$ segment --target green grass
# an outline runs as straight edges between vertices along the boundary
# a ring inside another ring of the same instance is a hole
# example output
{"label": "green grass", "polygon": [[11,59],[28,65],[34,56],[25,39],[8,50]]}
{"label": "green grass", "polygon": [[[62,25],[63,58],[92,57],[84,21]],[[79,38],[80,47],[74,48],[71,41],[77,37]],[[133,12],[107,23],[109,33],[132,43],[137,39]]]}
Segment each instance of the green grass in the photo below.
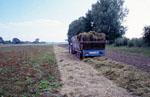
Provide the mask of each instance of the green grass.
{"label": "green grass", "polygon": [[60,75],[58,69],[57,64],[53,50],[53,46],[51,45],[31,45],[27,46],[22,46],[4,47],[0,47],[0,93],[0,97],[37,97],[42,96],[44,97],[44,93],[49,94],[50,97],[56,97],[56,94],[58,97],[59,93],[58,92],[61,86],[60,81],[59,83]]}
{"label": "green grass", "polygon": [[106,48],[106,50],[111,51],[118,53],[130,55],[134,55],[139,56],[146,57],[150,58],[150,47],[123,47],[125,46],[121,47],[115,47],[111,45],[107,45]]}

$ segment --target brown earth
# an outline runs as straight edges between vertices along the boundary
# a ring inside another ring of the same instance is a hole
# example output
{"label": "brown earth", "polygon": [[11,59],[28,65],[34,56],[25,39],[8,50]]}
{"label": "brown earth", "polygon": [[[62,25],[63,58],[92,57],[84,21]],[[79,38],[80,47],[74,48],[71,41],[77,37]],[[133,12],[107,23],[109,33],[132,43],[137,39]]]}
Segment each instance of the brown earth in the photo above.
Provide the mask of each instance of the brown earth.
{"label": "brown earth", "polygon": [[119,87],[118,88],[116,84],[106,78],[100,73],[97,71],[91,66],[84,62],[80,60],[74,55],[69,54],[67,49],[63,47],[58,46],[54,46],[54,48],[56,56],[59,69],[61,74],[62,84],[62,88],[60,92],[63,96],[68,97],[131,97],[131,95],[124,89]]}
{"label": "brown earth", "polygon": [[111,52],[113,51],[106,50],[106,57],[111,58],[113,60],[125,63],[126,64],[132,65],[144,71],[149,72],[150,72],[150,58],[147,58],[139,56],[129,55],[122,54],[115,52]]}

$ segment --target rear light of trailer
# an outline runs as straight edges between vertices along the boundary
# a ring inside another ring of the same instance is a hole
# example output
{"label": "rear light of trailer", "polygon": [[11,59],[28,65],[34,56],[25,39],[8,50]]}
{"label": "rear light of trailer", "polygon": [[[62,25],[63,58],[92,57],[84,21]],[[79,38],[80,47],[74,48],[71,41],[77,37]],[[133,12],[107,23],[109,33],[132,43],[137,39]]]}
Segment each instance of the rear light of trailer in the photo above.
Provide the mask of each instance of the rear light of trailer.
{"label": "rear light of trailer", "polygon": [[89,54],[89,52],[85,52],[85,54]]}
{"label": "rear light of trailer", "polygon": [[103,54],[103,52],[101,51],[98,53]]}

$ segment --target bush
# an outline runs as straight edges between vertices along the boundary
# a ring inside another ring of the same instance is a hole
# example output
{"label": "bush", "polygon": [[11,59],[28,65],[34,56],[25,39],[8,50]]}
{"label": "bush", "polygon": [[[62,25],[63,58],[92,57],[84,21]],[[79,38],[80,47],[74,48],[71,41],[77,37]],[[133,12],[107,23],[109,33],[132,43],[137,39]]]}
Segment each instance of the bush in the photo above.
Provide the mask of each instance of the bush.
{"label": "bush", "polygon": [[146,44],[145,44],[143,39],[141,38],[137,38],[129,39],[125,37],[121,38],[120,38],[116,40],[115,39],[114,46],[122,46],[135,47],[139,47],[146,46]]}
{"label": "bush", "polygon": [[125,37],[121,38],[120,38],[116,40],[115,39],[114,46],[125,46],[129,43],[128,42],[129,39]]}
{"label": "bush", "polygon": [[141,47],[145,45],[145,44],[142,38],[134,38],[128,41],[128,47],[134,47],[132,46],[137,47]]}
{"label": "bush", "polygon": [[140,38],[136,40],[135,43],[136,47],[140,47],[144,46],[144,42],[142,38]]}
{"label": "bush", "polygon": [[133,47],[134,45],[133,41],[131,40],[129,40],[127,46],[129,47]]}

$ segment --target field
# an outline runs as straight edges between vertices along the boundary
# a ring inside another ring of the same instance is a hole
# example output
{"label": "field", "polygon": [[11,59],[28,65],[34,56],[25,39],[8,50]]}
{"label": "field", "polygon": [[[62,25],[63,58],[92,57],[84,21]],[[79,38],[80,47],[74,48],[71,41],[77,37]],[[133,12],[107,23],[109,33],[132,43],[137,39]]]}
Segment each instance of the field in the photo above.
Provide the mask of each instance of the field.
{"label": "field", "polygon": [[[104,76],[103,74],[95,69],[90,65],[89,66],[89,62],[84,62],[84,60],[82,60],[78,59],[76,55],[71,55],[73,54],[68,53],[68,49],[67,46],[60,45],[62,46],[54,46],[55,50],[55,52],[60,72],[63,85],[60,92],[61,93],[63,97],[133,97],[124,89],[119,87],[114,83],[105,77]],[[86,60],[93,60],[93,58],[90,58]]]}
{"label": "field", "polygon": [[132,48],[124,47],[118,47],[108,46],[107,44],[106,49],[106,57],[110,58],[116,61],[122,62],[127,64],[130,65],[134,66],[144,71],[149,72],[150,72],[150,48],[146,47],[148,48],[144,47],[146,48],[142,47],[141,48],[137,47],[130,47]]}
{"label": "field", "polygon": [[[109,46],[106,47],[106,57],[98,57],[86,58],[82,60],[78,59],[76,55],[71,55],[73,54],[68,53],[68,46],[66,45],[7,45],[1,45],[0,48],[0,97],[132,97],[136,96],[143,97],[150,97],[150,68],[149,66],[150,62],[150,58],[147,53],[149,53],[148,48],[129,48],[122,47],[120,48]],[[137,54],[127,54],[133,52]],[[147,54],[146,57],[142,55]]]}
{"label": "field", "polygon": [[127,65],[123,63],[119,62],[117,62],[108,58],[104,57],[98,57],[96,58],[91,59],[89,58],[84,60],[84,62],[85,62],[92,66],[97,70],[102,73],[105,77],[113,81],[114,82],[120,87],[124,88],[133,95],[139,96],[142,97],[150,97],[150,74],[146,72],[144,72],[138,69],[133,66]]}
{"label": "field", "polygon": [[0,97],[38,97],[36,96],[46,97],[47,95],[51,97],[55,97],[59,96],[59,91],[61,86],[60,81],[60,75],[56,62],[55,55],[53,51],[53,47],[50,45],[28,45],[24,46],[14,46],[0,47]]}
{"label": "field", "polygon": [[109,50],[119,53],[129,55],[134,55],[143,57],[150,58],[150,47],[116,47],[108,45],[107,46],[107,50]]}
{"label": "field", "polygon": [[[124,48],[120,48],[109,46],[107,46],[106,49],[106,55],[107,56],[103,57],[85,58],[85,59],[81,61],[90,65],[107,78],[115,83],[120,87],[124,88],[125,89],[130,93],[133,95],[131,96],[149,97],[150,95],[150,76],[149,71],[150,69],[148,64],[150,64],[150,58],[144,57],[145,56],[127,54],[123,53],[119,53],[121,52],[125,52],[124,49],[126,50],[137,51],[135,50],[139,51],[144,54],[145,52],[149,52],[148,48],[128,48],[130,49],[123,47]],[[68,49],[67,46],[60,46],[66,49]],[[74,60],[76,60],[75,58]],[[71,61],[71,58],[70,59]],[[131,63],[133,64],[130,64]]]}

